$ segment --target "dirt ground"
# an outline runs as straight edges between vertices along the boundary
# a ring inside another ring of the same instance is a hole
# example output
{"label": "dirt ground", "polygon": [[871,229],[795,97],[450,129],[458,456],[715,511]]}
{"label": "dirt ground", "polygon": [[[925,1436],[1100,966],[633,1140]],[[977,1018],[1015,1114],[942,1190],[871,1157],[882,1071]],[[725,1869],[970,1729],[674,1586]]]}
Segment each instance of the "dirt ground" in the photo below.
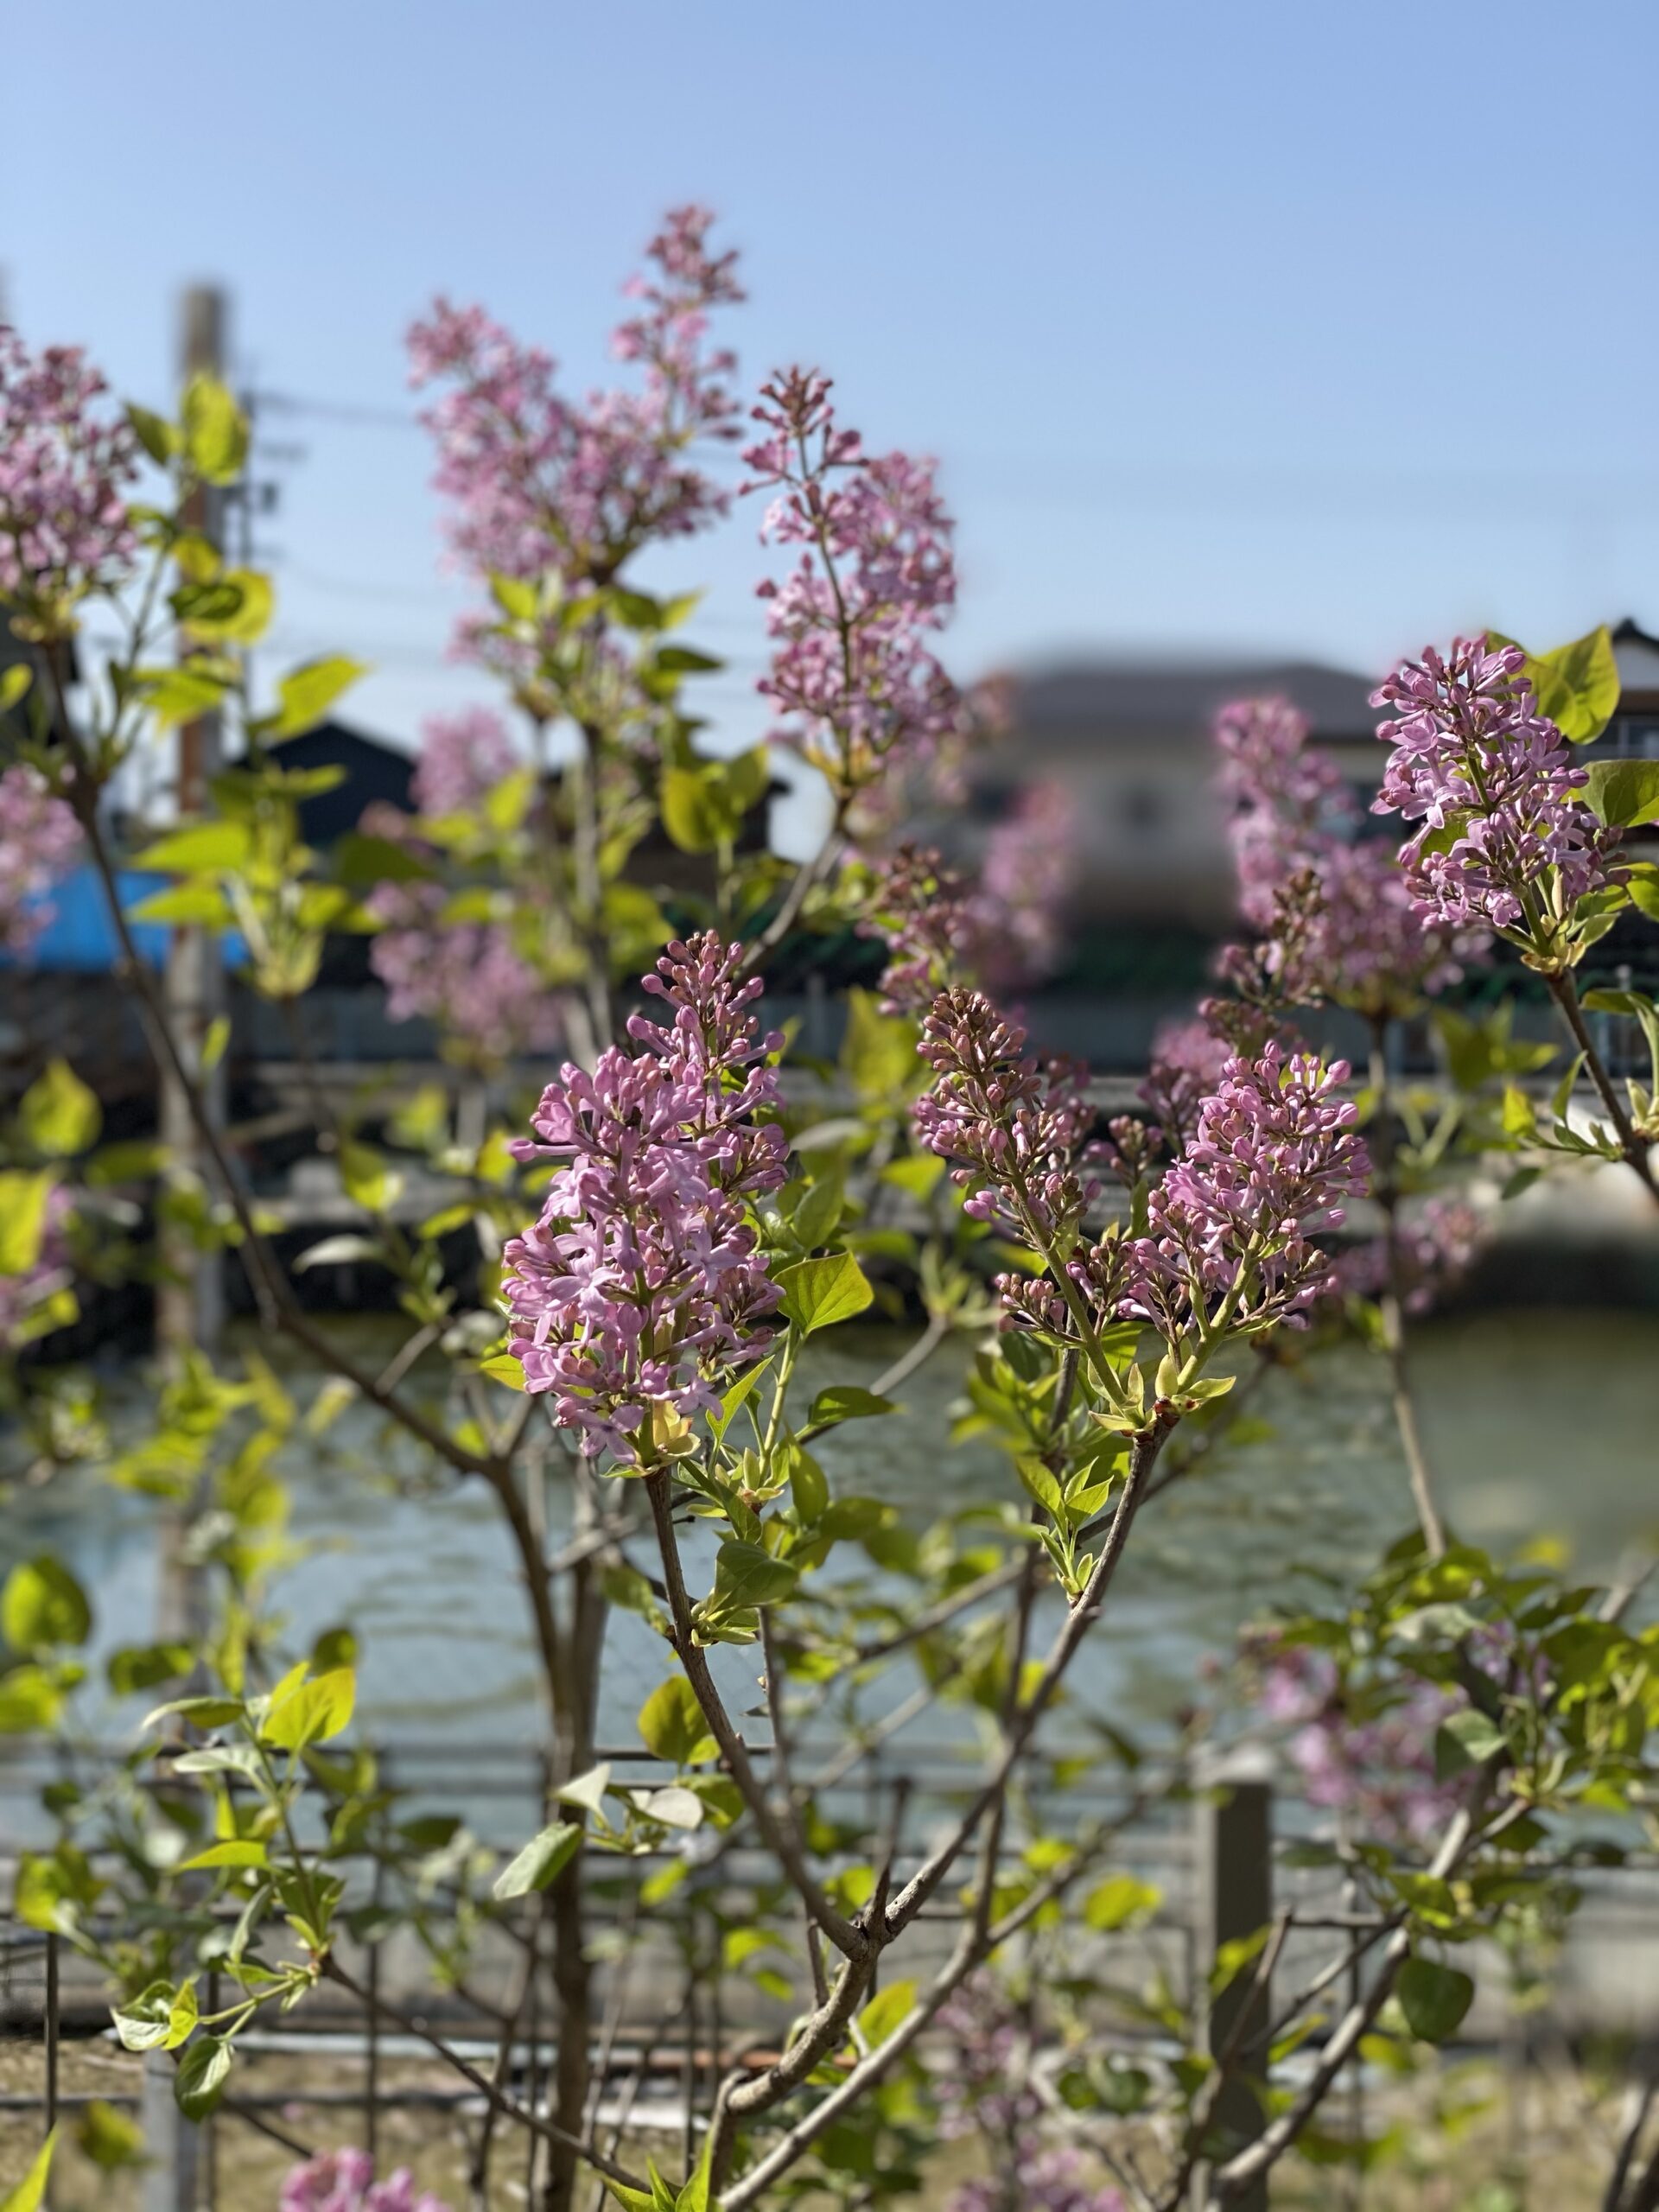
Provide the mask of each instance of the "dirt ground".
{"label": "dirt ground", "polygon": [[[1274,2212],[1598,2212],[1611,2163],[1617,2096],[1589,2101],[1580,2076],[1535,2069],[1520,2079],[1488,2060],[1450,2063],[1401,2088],[1370,2093],[1368,2125],[1387,2135],[1387,2151],[1363,2177],[1346,2165],[1288,2159],[1274,2176]],[[100,2167],[87,2156],[86,2098],[105,2099],[136,2121],[142,2062],[103,2041],[70,2040],[63,2047],[60,2074],[63,2126],[51,2185],[52,2212],[139,2212],[143,2171],[139,2163]],[[238,2061],[233,2091],[256,2102],[258,2120],[315,2150],[365,2140],[362,2068],[349,2058],[260,2053]],[[382,2106],[378,2126],[379,2171],[408,2165],[417,2185],[460,2211],[468,2204],[467,2171],[476,2112],[430,2102]],[[199,2202],[214,2212],[276,2212],[282,2180],[296,2152],[225,2112],[203,2133]],[[13,2101],[41,2094],[44,2072],[38,2044],[0,2043],[0,2196],[24,2173],[41,2140],[41,2109],[20,2110]],[[959,2182],[985,2167],[984,2148],[969,2141],[942,2146],[918,2206],[943,2209]],[[524,2139],[504,2129],[493,2170],[492,2206],[512,2209],[527,2202]],[[441,2064],[386,2057],[380,2067],[384,2090],[438,2099],[454,2087]],[[660,2133],[629,2143],[621,2155],[638,2164],[650,2148],[671,2171],[678,2162],[678,2143]],[[1135,2148],[1142,2171],[1155,2182],[1161,2160],[1150,2140]],[[1340,2101],[1330,2118],[1333,2136],[1345,2119]]]}

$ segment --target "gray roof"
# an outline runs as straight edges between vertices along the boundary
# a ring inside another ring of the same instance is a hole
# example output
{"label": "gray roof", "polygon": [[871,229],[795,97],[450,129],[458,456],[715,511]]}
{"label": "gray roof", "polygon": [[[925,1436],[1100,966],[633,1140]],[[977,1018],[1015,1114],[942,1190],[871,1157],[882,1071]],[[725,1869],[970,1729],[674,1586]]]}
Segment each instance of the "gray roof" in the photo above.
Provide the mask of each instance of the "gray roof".
{"label": "gray roof", "polygon": [[1015,683],[1016,727],[1033,736],[1109,739],[1116,734],[1207,737],[1209,721],[1217,708],[1232,698],[1279,693],[1288,696],[1309,718],[1316,738],[1372,740],[1378,716],[1367,702],[1376,680],[1319,663],[1194,658],[1177,660],[1103,660],[1059,666],[1021,677]]}

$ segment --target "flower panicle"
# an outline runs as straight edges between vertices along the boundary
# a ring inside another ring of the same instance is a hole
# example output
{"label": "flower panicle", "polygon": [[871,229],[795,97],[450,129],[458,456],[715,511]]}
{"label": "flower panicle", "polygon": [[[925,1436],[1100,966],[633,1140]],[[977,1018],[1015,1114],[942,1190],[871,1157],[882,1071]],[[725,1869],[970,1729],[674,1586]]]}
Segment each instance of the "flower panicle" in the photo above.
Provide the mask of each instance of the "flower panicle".
{"label": "flower panicle", "polygon": [[765,1355],[772,1338],[768,1318],[780,1298],[746,1214],[746,1202],[779,1186],[786,1177],[786,1138],[772,1116],[783,1103],[771,1060],[782,1039],[762,1033],[751,1009],[759,986],[741,978],[742,951],[710,933],[669,946],[645,985],[672,1010],[666,1025],[639,1014],[628,1024],[634,1051],[608,1047],[590,1073],[569,1065],[546,1090],[531,1122],[536,1136],[513,1147],[518,1157],[558,1160],[538,1221],[505,1248],[510,1348],[522,1364],[529,1390],[552,1395],[557,1422],[581,1432],[583,1449],[628,1463],[639,1459],[658,1408],[682,1419],[717,1404],[721,1375]]}

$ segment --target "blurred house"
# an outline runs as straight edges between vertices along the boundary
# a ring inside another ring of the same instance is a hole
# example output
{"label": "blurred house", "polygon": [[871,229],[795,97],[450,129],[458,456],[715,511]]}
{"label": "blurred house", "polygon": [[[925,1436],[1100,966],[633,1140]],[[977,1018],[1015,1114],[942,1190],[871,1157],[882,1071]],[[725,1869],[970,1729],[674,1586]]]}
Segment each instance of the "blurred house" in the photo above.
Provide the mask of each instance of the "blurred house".
{"label": "blurred house", "polygon": [[1012,738],[982,756],[960,842],[976,845],[1022,785],[1043,779],[1061,785],[1073,798],[1076,843],[1083,863],[1074,919],[1081,937],[1103,925],[1142,924],[1213,935],[1229,925],[1236,907],[1233,874],[1214,785],[1215,757],[1210,727],[1216,709],[1230,699],[1281,692],[1309,715],[1315,741],[1348,760],[1365,744],[1373,785],[1381,763],[1367,677],[1314,662],[1124,659],[1062,666],[1016,682]]}

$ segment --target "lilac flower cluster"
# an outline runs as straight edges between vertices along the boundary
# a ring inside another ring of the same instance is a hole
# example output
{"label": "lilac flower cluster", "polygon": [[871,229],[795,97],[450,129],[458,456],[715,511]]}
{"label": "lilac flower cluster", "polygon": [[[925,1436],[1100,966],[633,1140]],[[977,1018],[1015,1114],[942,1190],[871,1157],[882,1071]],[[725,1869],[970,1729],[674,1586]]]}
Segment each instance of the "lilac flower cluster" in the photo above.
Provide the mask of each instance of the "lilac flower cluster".
{"label": "lilac flower cluster", "polygon": [[453,715],[432,715],[423,722],[421,755],[413,778],[412,792],[421,814],[439,818],[472,810],[514,769],[517,761],[511,738],[499,716],[486,708],[468,708]]}
{"label": "lilac flower cluster", "polygon": [[1230,807],[1228,828],[1239,880],[1241,911],[1252,927],[1274,939],[1280,935],[1280,899],[1285,887],[1301,873],[1311,873],[1318,894],[1294,959],[1281,954],[1281,984],[1291,1000],[1328,996],[1369,1014],[1388,1014],[1448,986],[1485,947],[1481,933],[1426,925],[1387,842],[1357,837],[1359,810],[1337,767],[1307,746],[1307,721],[1282,696],[1231,702],[1217,714],[1214,735],[1223,760],[1219,782]]}
{"label": "lilac flower cluster", "polygon": [[1193,1134],[1149,1199],[1148,1235],[1127,1245],[1122,1314],[1150,1321],[1173,1343],[1193,1325],[1208,1328],[1225,1303],[1231,1329],[1243,1332],[1300,1319],[1332,1281],[1332,1257],[1313,1237],[1344,1219],[1340,1199],[1363,1191],[1370,1171],[1365,1146],[1355,1131],[1357,1108],[1338,1096],[1350,1068],[1268,1044],[1257,1060],[1230,1059],[1217,1090],[1202,1101]]}
{"label": "lilac flower cluster", "polygon": [[1056,971],[1064,949],[1063,916],[1077,874],[1077,808],[1065,785],[1051,779],[1024,785],[989,834],[982,862],[977,910],[981,934],[980,973],[993,988],[1005,989],[1041,980]]}
{"label": "lilac flower cluster", "polygon": [[923,1022],[918,1051],[935,1070],[937,1081],[912,1109],[916,1130],[927,1148],[956,1163],[952,1179],[971,1191],[963,1208],[974,1218],[993,1223],[1043,1249],[1070,1247],[1098,1185],[1080,1173],[1095,1116],[1086,1094],[1087,1069],[1058,1058],[1042,1064],[1025,1052],[1025,1030],[1004,1020],[983,993],[954,989],[939,995]]}
{"label": "lilac flower cluster", "polygon": [[728,495],[690,457],[699,441],[737,436],[733,355],[703,346],[709,310],[742,299],[733,253],[711,254],[706,240],[713,215],[690,205],[672,210],[646,252],[652,273],[630,284],[641,306],[613,334],[614,351],[645,371],[641,390],[594,392],[580,404],[558,392],[552,358],[519,342],[476,306],[461,310],[441,299],[408,335],[413,383],[451,385],[423,417],[439,446],[438,491],[454,504],[449,540],[461,563],[479,572],[537,581],[552,570],[569,582],[606,583],[646,539],[694,534],[727,511]]}
{"label": "lilac flower cluster", "polygon": [[137,552],[137,541],[125,489],[137,473],[137,443],[125,421],[104,416],[98,406],[109,387],[78,347],[51,347],[32,353],[12,329],[0,326],[0,594],[14,603],[28,635],[61,635],[74,602],[91,590],[117,582]]}
{"label": "lilac flower cluster", "polygon": [[1343,1254],[1336,1262],[1336,1287],[1343,1294],[1375,1299],[1393,1287],[1396,1268],[1402,1303],[1408,1314],[1426,1314],[1469,1270],[1485,1237],[1486,1225],[1480,1215],[1463,1200],[1435,1195],[1396,1220],[1392,1259],[1387,1237],[1375,1238]]}
{"label": "lilac flower cluster", "polygon": [[827,378],[796,367],[768,382],[753,414],[767,434],[743,455],[755,479],[745,490],[775,489],[760,531],[763,539],[804,548],[798,567],[783,582],[762,582],[774,653],[759,689],[781,717],[773,735],[822,769],[839,794],[849,798],[872,784],[887,764],[906,768],[937,756],[959,740],[969,709],[928,643],[950,617],[957,589],[951,524],[935,487],[932,463],[897,453],[868,455],[857,432],[836,425]]}
{"label": "lilac flower cluster", "polygon": [[353,2146],[320,2154],[290,2169],[282,2182],[279,2212],[449,2212],[444,2202],[430,2192],[416,2192],[410,2171],[398,2167],[385,2181],[375,2181],[373,2161],[366,2152]]}
{"label": "lilac flower cluster", "polygon": [[906,842],[878,864],[869,903],[870,918],[860,925],[861,934],[886,938],[891,959],[880,982],[885,1012],[919,1011],[940,991],[973,979],[1002,990],[1038,981],[1058,964],[1062,941],[1060,912],[1071,885],[1075,849],[1072,812],[1061,786],[1039,783],[1021,792],[1012,811],[991,831],[977,887],[970,887],[934,850]]}
{"label": "lilac flower cluster", "polygon": [[1177,1023],[1166,1023],[1154,1033],[1147,1072],[1138,1092],[1151,1111],[1159,1140],[1172,1151],[1181,1149],[1196,1132],[1198,1113],[1204,1099],[1217,1090],[1231,1055],[1227,1042],[1200,1018]]}
{"label": "lilac flower cluster", "polygon": [[80,842],[80,830],[70,805],[53,795],[45,778],[34,766],[17,763],[0,772],[0,948],[14,954],[29,950],[52,915],[44,894],[71,867]]}
{"label": "lilac flower cluster", "polygon": [[418,880],[379,884],[365,904],[382,925],[370,946],[371,966],[388,991],[388,1017],[395,1021],[424,1018],[437,1024],[465,1058],[496,1065],[521,1054],[552,1052],[562,1043],[563,1033],[557,1001],[517,950],[510,929],[501,922],[445,920],[442,913],[451,894],[437,882]]}
{"label": "lilac flower cluster", "polygon": [[45,1299],[70,1282],[70,1249],[67,1230],[73,1203],[68,1189],[54,1184],[47,1193],[40,1244],[33,1262],[17,1274],[0,1274],[0,1353],[15,1348],[19,1334]]}
{"label": "lilac flower cluster", "polygon": [[1349,1693],[1330,1652],[1273,1640],[1264,1649],[1260,1708],[1265,1719],[1289,1731],[1285,1747],[1311,1806],[1338,1814],[1356,1835],[1398,1845],[1421,1844],[1437,1833],[1466,1790],[1466,1777],[1436,1781],[1433,1745],[1437,1728],[1468,1702],[1463,1692],[1418,1679],[1389,1700]]}
{"label": "lilac flower cluster", "polygon": [[786,1138],[772,1116],[782,1102],[770,1060],[782,1037],[760,1034],[749,1008],[762,986],[739,981],[741,951],[711,933],[670,946],[645,985],[672,1009],[667,1027],[636,1014],[627,1025],[637,1052],[607,1048],[590,1075],[570,1065],[544,1092],[532,1122],[539,1141],[515,1146],[518,1157],[560,1160],[537,1223],[505,1249],[510,1342],[531,1391],[554,1393],[558,1422],[582,1432],[582,1448],[628,1464],[639,1459],[658,1408],[685,1416],[715,1405],[721,1376],[766,1352],[779,1294],[745,1214],[745,1201],[780,1186],[786,1174]]}
{"label": "lilac flower cluster", "polygon": [[1424,919],[1456,927],[1483,924],[1503,931],[1546,934],[1580,897],[1605,885],[1611,837],[1574,790],[1582,781],[1559,728],[1540,712],[1518,646],[1491,646],[1484,637],[1457,639],[1447,657],[1429,647],[1420,663],[1406,662],[1374,693],[1371,704],[1394,710],[1376,734],[1393,747],[1373,811],[1398,813],[1421,826],[1402,850],[1409,893]]}
{"label": "lilac flower cluster", "polygon": [[948,2212],[999,2212],[1014,2200],[1027,2212],[1125,2212],[1124,2200],[1117,2190],[1098,2185],[1079,2147],[1047,2139],[1047,2108],[1028,2072],[1033,2038],[993,1977],[983,1971],[963,1984],[939,2010],[934,2025],[946,2044],[946,2063],[936,2078],[943,2138],[976,2139],[1004,2171],[961,2183],[948,2199]]}

